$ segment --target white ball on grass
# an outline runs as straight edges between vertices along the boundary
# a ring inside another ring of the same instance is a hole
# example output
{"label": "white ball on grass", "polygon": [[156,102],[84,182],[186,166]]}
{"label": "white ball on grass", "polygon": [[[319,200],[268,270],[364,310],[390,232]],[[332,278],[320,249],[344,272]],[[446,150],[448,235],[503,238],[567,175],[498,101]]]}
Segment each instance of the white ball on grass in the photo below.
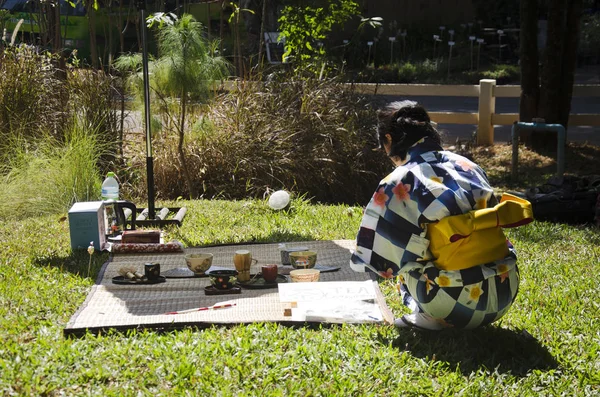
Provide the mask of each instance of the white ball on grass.
{"label": "white ball on grass", "polygon": [[275,192],[271,195],[269,199],[268,204],[272,209],[276,210],[280,210],[284,208],[288,205],[290,201],[290,197],[289,193],[283,190],[280,190]]}

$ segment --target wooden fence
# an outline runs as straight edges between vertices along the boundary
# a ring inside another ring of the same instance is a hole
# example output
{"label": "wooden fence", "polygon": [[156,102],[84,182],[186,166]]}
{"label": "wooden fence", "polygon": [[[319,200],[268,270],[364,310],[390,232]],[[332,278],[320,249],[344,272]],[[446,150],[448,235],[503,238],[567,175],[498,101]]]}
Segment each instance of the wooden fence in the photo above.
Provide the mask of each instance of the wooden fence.
{"label": "wooden fence", "polygon": [[[448,85],[402,84],[375,84],[363,83],[354,85],[360,93],[374,95],[423,96],[479,97],[478,113],[456,112],[429,112],[431,119],[437,123],[458,124],[472,124],[477,125],[477,145],[491,145],[494,141],[494,125],[511,125],[520,119],[518,113],[495,113],[495,98],[502,97],[520,97],[520,86],[516,85],[496,86],[496,80],[485,79],[480,81],[480,85]],[[569,121],[569,126],[600,126],[600,114],[570,114]],[[573,92],[573,97],[600,97],[600,85],[574,85]]]}

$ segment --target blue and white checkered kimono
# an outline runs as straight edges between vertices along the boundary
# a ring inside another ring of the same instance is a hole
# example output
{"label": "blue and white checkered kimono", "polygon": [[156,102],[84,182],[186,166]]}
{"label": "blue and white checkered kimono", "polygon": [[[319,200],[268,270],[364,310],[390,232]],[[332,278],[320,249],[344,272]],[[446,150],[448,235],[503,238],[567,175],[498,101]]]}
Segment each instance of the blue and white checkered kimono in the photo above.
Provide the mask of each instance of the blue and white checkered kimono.
{"label": "blue and white checkered kimono", "polygon": [[427,225],[448,216],[462,214],[472,210],[495,206],[497,202],[484,171],[471,161],[459,155],[445,151],[436,143],[425,137],[411,148],[405,162],[382,180],[365,210],[357,239],[357,245],[349,265],[356,271],[373,271],[386,278],[398,277],[404,304],[430,316],[443,327],[472,328],[491,323],[504,315],[512,303],[517,293],[519,281],[515,252],[508,241],[510,256],[501,260],[457,271],[441,270],[435,266],[426,235]]}

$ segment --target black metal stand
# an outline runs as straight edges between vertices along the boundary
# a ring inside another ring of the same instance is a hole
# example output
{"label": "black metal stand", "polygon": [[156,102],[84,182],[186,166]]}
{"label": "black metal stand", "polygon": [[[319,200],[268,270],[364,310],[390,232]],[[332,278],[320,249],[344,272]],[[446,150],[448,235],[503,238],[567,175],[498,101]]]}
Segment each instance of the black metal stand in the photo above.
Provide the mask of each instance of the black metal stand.
{"label": "black metal stand", "polygon": [[146,163],[147,169],[148,204],[148,216],[151,220],[155,218],[154,187],[153,163],[152,150],[151,122],[150,103],[150,93],[149,82],[148,59],[146,29],[145,0],[136,0],[136,6],[139,11],[142,51],[143,80],[144,88],[145,120],[146,143],[147,159]]}
{"label": "black metal stand", "polygon": [[144,94],[145,116],[146,147],[147,155],[146,159],[147,175],[148,205],[146,209],[138,209],[132,214],[132,218],[135,218],[135,225],[142,226],[162,226],[172,224],[179,226],[186,212],[186,208],[168,208],[168,212],[175,212],[173,219],[166,219],[167,208],[162,208],[160,216],[157,217],[155,207],[154,175],[153,170],[152,138],[151,131],[150,94],[147,42],[146,25],[145,0],[136,0],[136,6],[139,12],[141,35]]}

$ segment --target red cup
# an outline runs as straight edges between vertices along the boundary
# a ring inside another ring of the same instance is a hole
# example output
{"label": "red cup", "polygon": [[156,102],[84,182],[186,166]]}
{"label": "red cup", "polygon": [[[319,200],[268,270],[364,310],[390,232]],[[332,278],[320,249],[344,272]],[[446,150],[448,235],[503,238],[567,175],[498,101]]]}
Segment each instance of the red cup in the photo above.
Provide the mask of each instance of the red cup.
{"label": "red cup", "polygon": [[278,266],[275,264],[267,264],[269,265],[264,265],[261,267],[261,271],[263,279],[268,282],[275,282],[278,276]]}

